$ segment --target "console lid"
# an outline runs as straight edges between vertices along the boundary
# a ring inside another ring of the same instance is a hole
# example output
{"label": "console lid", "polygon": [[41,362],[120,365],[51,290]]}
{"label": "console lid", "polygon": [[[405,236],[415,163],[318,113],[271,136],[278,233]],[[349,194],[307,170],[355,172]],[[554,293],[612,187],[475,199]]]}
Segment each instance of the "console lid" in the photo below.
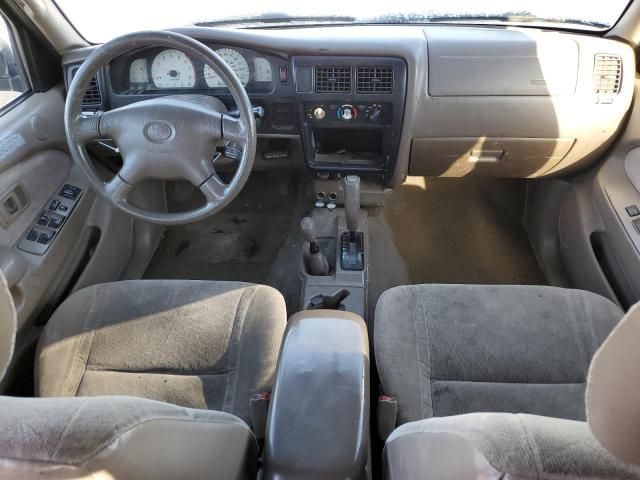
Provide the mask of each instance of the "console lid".
{"label": "console lid", "polygon": [[364,478],[369,444],[369,352],[367,330],[362,318],[352,313],[329,310],[299,312],[290,318],[281,349],[266,431],[263,475],[265,479],[302,478],[326,479],[345,478]]}

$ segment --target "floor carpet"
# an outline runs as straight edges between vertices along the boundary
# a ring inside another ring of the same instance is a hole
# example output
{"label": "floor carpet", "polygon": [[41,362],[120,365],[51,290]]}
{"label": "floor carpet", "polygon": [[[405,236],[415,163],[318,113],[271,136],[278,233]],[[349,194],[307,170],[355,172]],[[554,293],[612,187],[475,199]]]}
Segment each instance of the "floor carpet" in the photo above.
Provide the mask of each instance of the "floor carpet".
{"label": "floor carpet", "polygon": [[[253,173],[240,195],[221,212],[201,222],[167,228],[159,246],[145,273],[144,278],[166,278],[241,281],[270,285],[280,290],[286,298],[289,310],[294,309],[299,297],[299,283],[298,263],[291,260],[295,254],[296,260],[301,244],[298,233],[300,216],[299,207],[299,186],[294,174],[275,174],[257,172]],[[169,201],[174,210],[191,203],[193,199],[187,194],[169,191]]]}
{"label": "floor carpet", "polygon": [[406,183],[394,190],[385,206],[384,215],[391,228],[397,247],[407,266],[411,283],[517,284],[542,284],[546,283],[532,250],[522,223],[525,193],[524,181],[506,179],[409,177]]}

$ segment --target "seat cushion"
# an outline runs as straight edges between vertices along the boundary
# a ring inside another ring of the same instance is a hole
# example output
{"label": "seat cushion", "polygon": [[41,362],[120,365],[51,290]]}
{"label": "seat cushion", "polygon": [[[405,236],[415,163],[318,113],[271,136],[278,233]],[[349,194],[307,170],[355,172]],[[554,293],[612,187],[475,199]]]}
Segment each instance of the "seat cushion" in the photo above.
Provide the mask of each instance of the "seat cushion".
{"label": "seat cushion", "polygon": [[622,311],[609,300],[590,292],[538,286],[418,285],[393,288],[382,295],[376,309],[374,337],[376,360],[383,392],[397,397],[399,424],[435,416],[446,416],[474,412],[499,412],[526,413],[577,420],[585,419],[584,393],[589,363],[596,350],[623,315]]}
{"label": "seat cushion", "polygon": [[110,396],[75,398],[22,398],[0,397],[0,478],[88,479],[92,478],[127,479],[208,479],[212,478],[241,479],[255,478],[258,455],[258,445],[251,431],[243,421],[227,413],[189,409],[151,400],[129,397]]}
{"label": "seat cushion", "polygon": [[250,397],[253,393],[271,389],[279,349],[286,322],[284,298],[271,287],[234,282],[180,281],[176,280],[139,280],[96,285],[74,293],[56,311],[47,324],[40,341],[36,364],[36,388],[38,396],[60,396],[128,395],[163,401],[186,407],[215,410],[231,413],[248,422]]}
{"label": "seat cushion", "polygon": [[520,414],[496,413],[475,413],[443,418],[435,418],[408,423],[396,429],[387,440],[384,452],[384,470],[386,480],[426,478],[452,480],[478,478],[487,479],[608,479],[640,479],[640,467],[626,465],[603,448],[592,434],[585,422]]}

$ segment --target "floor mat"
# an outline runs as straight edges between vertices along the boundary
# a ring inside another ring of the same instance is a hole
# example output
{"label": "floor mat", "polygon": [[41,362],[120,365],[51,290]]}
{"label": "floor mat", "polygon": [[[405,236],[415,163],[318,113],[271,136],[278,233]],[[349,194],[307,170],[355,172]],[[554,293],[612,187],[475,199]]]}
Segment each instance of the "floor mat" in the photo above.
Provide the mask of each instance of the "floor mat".
{"label": "floor mat", "polygon": [[[270,285],[280,290],[287,300],[288,308],[292,310],[299,297],[299,286],[298,264],[294,262],[282,262],[282,257],[297,255],[300,245],[295,236],[299,223],[298,200],[299,187],[294,175],[274,174],[255,172],[251,177],[240,195],[220,213],[201,222],[167,228],[163,238],[145,273],[144,278],[167,278],[242,281]],[[170,204],[179,204],[181,194],[173,195],[169,192]],[[188,204],[191,199],[184,199],[183,203]]]}
{"label": "floor mat", "polygon": [[385,206],[384,215],[392,230],[399,251],[406,263],[412,283],[526,284],[546,284],[545,279],[534,255],[522,223],[525,193],[525,181],[505,179],[408,177],[407,182],[394,190]]}

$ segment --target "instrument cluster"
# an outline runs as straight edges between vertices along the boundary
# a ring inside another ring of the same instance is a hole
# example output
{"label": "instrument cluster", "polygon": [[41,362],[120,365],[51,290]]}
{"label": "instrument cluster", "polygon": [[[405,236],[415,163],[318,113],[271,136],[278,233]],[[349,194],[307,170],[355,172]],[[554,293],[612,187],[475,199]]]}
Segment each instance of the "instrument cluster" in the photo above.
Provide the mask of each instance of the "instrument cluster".
{"label": "instrument cluster", "polygon": [[[179,50],[173,49],[149,48],[112,62],[110,69],[112,86],[117,93],[126,94],[165,91],[203,90],[228,91],[226,85],[211,67]],[[248,92],[270,92],[274,86],[273,69],[270,61],[265,57],[249,50],[226,47],[211,48],[230,66]]]}

